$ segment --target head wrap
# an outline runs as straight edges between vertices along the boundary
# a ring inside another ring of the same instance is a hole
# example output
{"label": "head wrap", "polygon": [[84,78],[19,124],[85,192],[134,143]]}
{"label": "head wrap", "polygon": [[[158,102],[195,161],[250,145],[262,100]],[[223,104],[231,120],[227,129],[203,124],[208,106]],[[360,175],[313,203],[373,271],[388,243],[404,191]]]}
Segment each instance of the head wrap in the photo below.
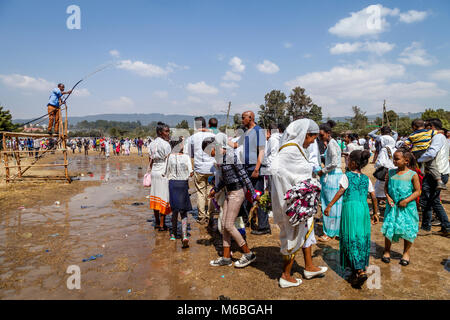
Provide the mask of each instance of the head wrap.
{"label": "head wrap", "polygon": [[293,122],[288,126],[280,141],[280,147],[288,143],[295,143],[302,147],[307,133],[315,134],[319,134],[319,126],[313,120],[309,119],[301,119]]}

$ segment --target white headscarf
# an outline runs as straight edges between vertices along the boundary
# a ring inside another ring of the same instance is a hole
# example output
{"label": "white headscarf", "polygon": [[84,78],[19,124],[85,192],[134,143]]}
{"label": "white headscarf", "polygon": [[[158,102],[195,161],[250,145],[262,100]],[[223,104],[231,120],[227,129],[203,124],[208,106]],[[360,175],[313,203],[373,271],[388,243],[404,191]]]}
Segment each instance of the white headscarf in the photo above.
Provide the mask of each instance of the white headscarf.
{"label": "white headscarf", "polygon": [[272,193],[272,205],[274,217],[274,222],[278,224],[280,228],[281,254],[287,255],[301,248],[305,243],[305,237],[313,222],[314,218],[310,218],[307,222],[293,228],[289,222],[289,218],[286,214],[287,203],[284,199],[285,193],[297,183],[312,177],[313,165],[308,158],[308,152],[302,147],[307,133],[319,133],[319,127],[315,122],[309,119],[301,119],[290,124],[283,135],[280,141],[280,147],[289,143],[295,143],[301,148],[301,152],[294,146],[283,148],[274,158],[270,170],[272,177],[271,181]]}
{"label": "white headscarf", "polygon": [[307,133],[319,134],[319,127],[313,120],[309,119],[301,119],[293,122],[288,126],[280,140],[280,147],[288,143],[295,143],[299,145],[299,146],[303,148],[303,144]]}
{"label": "white headscarf", "polygon": [[387,149],[388,147],[391,152],[392,157],[396,150],[396,145],[395,141],[392,137],[388,135],[385,135],[380,137],[381,149],[375,166],[376,168],[381,167],[385,167],[389,169],[393,169],[396,167],[394,166],[393,161],[389,156]]}

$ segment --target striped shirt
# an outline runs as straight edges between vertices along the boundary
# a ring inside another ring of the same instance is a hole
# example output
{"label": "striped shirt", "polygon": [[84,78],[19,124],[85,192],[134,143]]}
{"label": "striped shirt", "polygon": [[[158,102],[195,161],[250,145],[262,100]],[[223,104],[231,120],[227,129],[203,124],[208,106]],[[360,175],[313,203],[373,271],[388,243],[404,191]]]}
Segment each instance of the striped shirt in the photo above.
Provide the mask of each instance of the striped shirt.
{"label": "striped shirt", "polygon": [[431,144],[431,141],[435,134],[435,131],[431,130],[421,129],[413,132],[407,139],[404,144],[407,146],[412,146],[412,152],[427,150]]}
{"label": "striped shirt", "polygon": [[238,163],[237,155],[234,155],[234,163],[227,163],[226,155],[224,155],[223,160],[223,164],[219,165],[222,173],[222,178],[214,189],[217,193],[226,186],[228,191],[240,190],[244,187],[254,196],[257,194],[246,171],[243,165]]}

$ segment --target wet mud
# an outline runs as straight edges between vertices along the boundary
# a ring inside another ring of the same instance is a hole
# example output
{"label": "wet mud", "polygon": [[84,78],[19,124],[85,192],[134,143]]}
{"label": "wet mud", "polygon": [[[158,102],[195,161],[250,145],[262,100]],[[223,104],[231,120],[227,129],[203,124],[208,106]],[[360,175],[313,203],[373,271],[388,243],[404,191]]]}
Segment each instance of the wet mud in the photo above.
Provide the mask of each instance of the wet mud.
{"label": "wet mud", "polygon": [[[385,240],[380,232],[381,223],[372,227],[372,243],[370,263],[380,273],[380,288],[369,289],[367,284],[360,289],[352,288],[346,278],[350,275],[339,268],[339,243],[335,240],[313,246],[313,260],[316,265],[327,266],[329,270],[324,278],[305,280],[298,288],[280,289],[278,283],[283,263],[279,248],[279,228],[272,222],[272,235],[254,236],[247,227],[247,237],[250,248],[257,254],[257,260],[244,270],[231,267],[213,268],[208,261],[215,259],[222,250],[220,237],[194,221],[196,211],[189,215],[190,249],[181,249],[181,240],[169,241],[169,232],[159,232],[154,229],[153,215],[148,206],[148,189],[141,186],[148,162],[147,157],[130,156],[112,157],[107,160],[92,152],[88,157],[78,154],[70,155],[70,171],[79,178],[69,185],[64,183],[20,183],[9,186],[0,185],[0,197],[2,205],[0,216],[0,299],[217,299],[221,296],[237,299],[296,299],[300,300],[319,299],[450,299],[450,239],[435,234],[417,238],[412,248],[410,266],[402,267],[399,263],[404,243],[393,244],[392,263],[384,264],[381,260]],[[69,290],[67,268],[73,265],[79,266],[81,273],[81,289]],[[301,277],[304,265],[303,256],[299,253],[293,268],[294,276]],[[450,192],[444,192],[443,199],[446,209],[450,211]],[[322,235],[322,224],[316,221],[316,236]],[[233,258],[238,259],[242,254],[235,248]],[[193,193],[192,201],[195,208],[197,198]],[[367,173],[371,173],[374,168],[366,168]],[[436,233],[440,227],[432,227]],[[170,226],[170,215],[166,222]]]}

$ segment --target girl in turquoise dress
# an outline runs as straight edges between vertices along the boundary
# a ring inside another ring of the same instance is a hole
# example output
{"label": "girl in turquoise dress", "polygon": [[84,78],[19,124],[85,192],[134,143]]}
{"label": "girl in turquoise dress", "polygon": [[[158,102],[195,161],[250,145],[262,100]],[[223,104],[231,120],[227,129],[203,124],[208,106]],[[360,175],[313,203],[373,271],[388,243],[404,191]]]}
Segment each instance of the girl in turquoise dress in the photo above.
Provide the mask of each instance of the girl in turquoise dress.
{"label": "girl in turquoise dress", "polygon": [[377,204],[374,187],[367,176],[361,173],[361,169],[366,166],[370,158],[370,151],[355,150],[350,154],[348,163],[349,169],[341,179],[340,184],[340,188],[325,210],[323,215],[328,216],[334,204],[344,195],[342,210],[339,235],[340,239],[340,257],[341,267],[344,271],[348,266],[352,271],[352,277],[351,281],[354,286],[361,287],[368,277],[365,271],[369,263],[371,231],[371,223],[370,212],[367,200],[368,193],[370,193],[374,210],[373,223],[378,223]]}
{"label": "girl in turquoise dress", "polygon": [[[327,123],[320,125],[320,131],[319,138],[326,144],[327,148],[325,152],[325,167],[316,174],[321,177],[320,178],[322,188],[321,193],[321,200],[322,208],[326,208],[339,189],[339,181],[343,175],[341,167],[341,150],[338,144],[332,137],[332,128],[336,123],[330,119]],[[324,235],[317,239],[322,242],[326,242],[339,236],[340,223],[342,207],[342,201],[338,201],[331,211],[329,216],[323,216],[323,229]]]}
{"label": "girl in turquoise dress", "polygon": [[410,256],[409,251],[417,235],[419,228],[419,218],[415,199],[420,196],[420,184],[418,174],[408,168],[408,151],[399,148],[394,154],[394,164],[398,169],[390,169],[386,177],[385,190],[388,206],[387,204],[384,216],[384,222],[381,230],[385,238],[385,248],[382,261],[386,263],[390,263],[390,251],[392,242],[398,242],[400,238],[404,239],[404,250],[402,258],[399,263],[403,266],[407,266],[410,261]]}

